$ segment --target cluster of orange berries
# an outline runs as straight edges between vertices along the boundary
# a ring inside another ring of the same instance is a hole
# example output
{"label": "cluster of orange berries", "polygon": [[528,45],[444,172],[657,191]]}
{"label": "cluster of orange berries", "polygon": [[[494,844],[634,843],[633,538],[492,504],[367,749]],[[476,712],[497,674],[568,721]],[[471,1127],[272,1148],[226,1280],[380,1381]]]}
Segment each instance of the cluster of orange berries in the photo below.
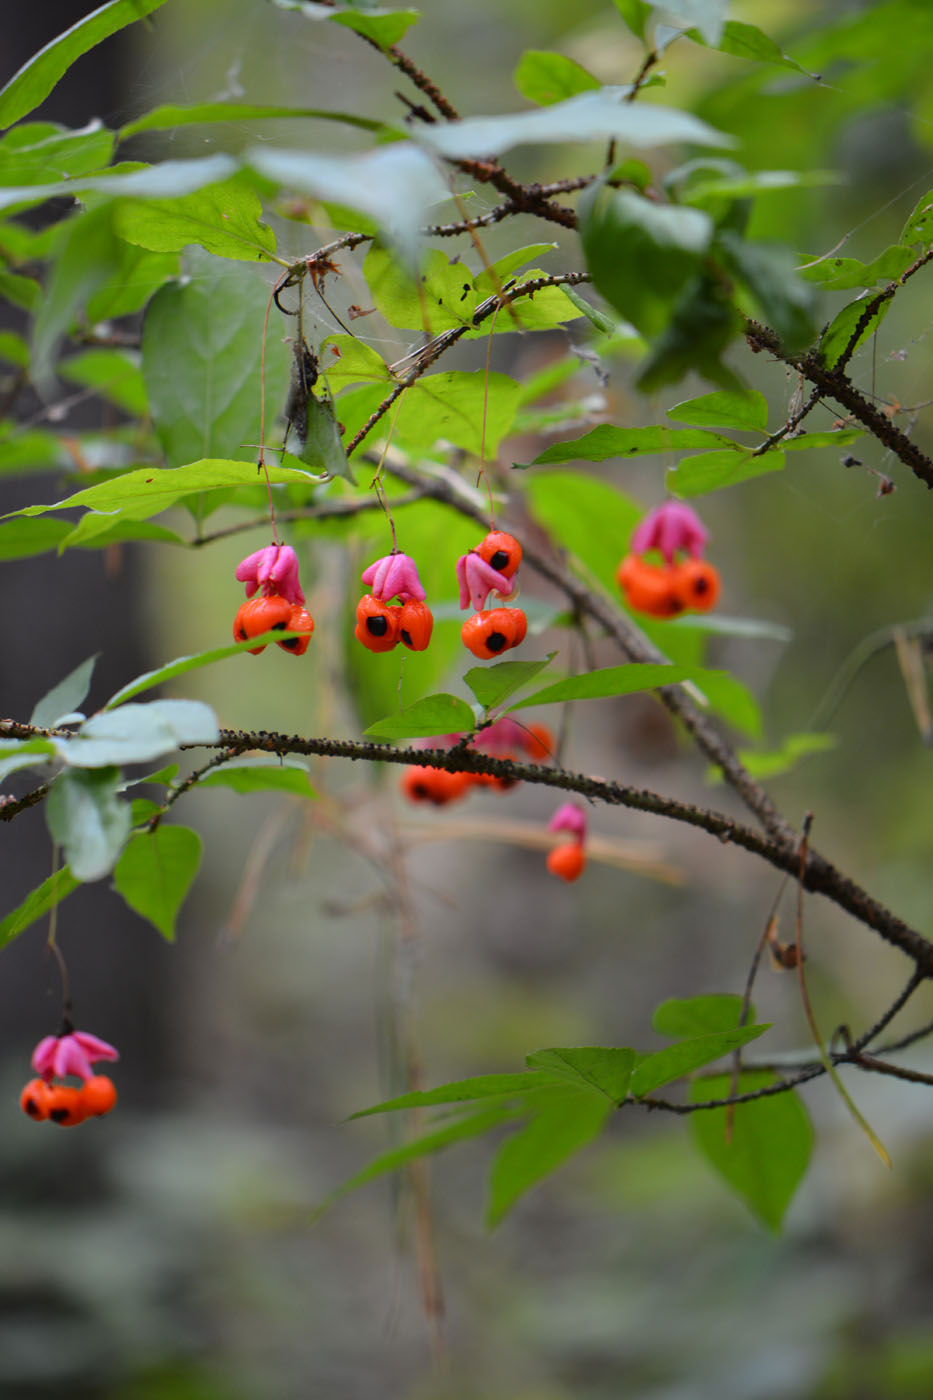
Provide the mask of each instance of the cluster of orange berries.
{"label": "cluster of orange berries", "polygon": [[[632,537],[630,551],[619,564],[615,577],[631,610],[659,618],[670,618],[689,610],[708,611],[716,605],[720,591],[720,577],[716,568],[702,557],[709,534],[692,509],[680,502],[666,502],[651,512],[637,527]],[[664,564],[651,563],[642,556],[650,551],[657,551],[663,556]],[[689,556],[678,560],[678,553]]]}
{"label": "cluster of orange berries", "polygon": [[[236,569],[236,578],[245,584],[247,599],[238,610],[232,627],[235,641],[241,642],[263,635],[270,631],[293,631],[302,635],[277,642],[278,646],[296,656],[303,655],[307,650],[314,628],[314,622],[304,605],[305,599],[298,580],[298,559],[291,546],[272,545],[247,556]],[[265,645],[248,649],[255,656],[265,650]]]}
{"label": "cluster of orange berries", "polygon": [[474,613],[463,625],[460,637],[468,650],[479,659],[490,660],[524,642],[527,630],[527,619],[522,609],[502,607],[486,610],[485,606],[491,591],[502,597],[509,597],[515,589],[514,576],[522,560],[522,547],[512,535],[500,531],[490,531],[479,545],[458,560],[457,567],[461,610],[473,605]]}
{"label": "cluster of orange berries", "polygon": [[[67,1020],[61,1035],[44,1037],[33,1052],[32,1065],[39,1076],[26,1084],[20,1094],[20,1106],[27,1115],[37,1121],[50,1121],[62,1126],[76,1126],[88,1118],[104,1116],[112,1110],[117,1100],[117,1090],[108,1076],[94,1074],[92,1062],[98,1060],[116,1061],[120,1056],[113,1046],[89,1033],[75,1030]],[[53,1081],[71,1075],[81,1078],[81,1088]]]}
{"label": "cluster of orange berries", "polygon": [[433,616],[425,601],[426,594],[418,576],[417,567],[409,556],[394,551],[370,565],[362,574],[362,582],[371,586],[371,592],[363,595],[357,606],[354,635],[366,648],[375,653],[392,651],[400,642],[410,650],[423,652],[429,644],[433,629]]}
{"label": "cluster of orange berries", "polygon": [[[488,788],[499,791],[506,791],[518,785],[518,780],[479,774],[453,772],[427,765],[407,767],[400,778],[400,789],[408,801],[442,806],[464,797],[473,788]],[[543,724],[522,725],[504,715],[482,732],[474,748],[492,757],[514,760],[524,757],[538,762],[552,754],[554,741],[551,731]],[[421,746],[439,749],[450,749],[461,743],[464,737],[458,733],[421,741]]]}

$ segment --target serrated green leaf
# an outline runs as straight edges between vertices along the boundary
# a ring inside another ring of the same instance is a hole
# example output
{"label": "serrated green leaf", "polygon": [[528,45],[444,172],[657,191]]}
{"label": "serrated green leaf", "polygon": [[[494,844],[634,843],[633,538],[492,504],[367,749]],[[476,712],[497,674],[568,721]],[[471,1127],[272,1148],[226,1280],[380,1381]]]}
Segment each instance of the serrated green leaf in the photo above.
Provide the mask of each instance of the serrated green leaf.
{"label": "serrated green leaf", "polygon": [[574,97],[537,110],[491,117],[478,117],[418,129],[418,141],[445,157],[454,158],[498,156],[517,145],[617,139],[635,147],[649,148],[670,143],[689,142],[723,147],[732,144],[731,138],[688,113],[658,105],[625,103],[625,88],[602,87],[599,91],[581,93]]}
{"label": "serrated green leaf", "polygon": [[114,135],[95,119],[82,129],[70,130],[54,123],[28,123],[15,127],[0,140],[0,185],[20,186],[89,173],[108,165],[113,151]]}
{"label": "serrated green leaf", "polygon": [[615,457],[631,457],[704,447],[729,441],[720,435],[698,429],[674,429],[663,426],[649,426],[642,428],[622,428],[607,424],[602,424],[580,437],[553,444],[542,452],[528,466],[561,464],[572,461],[600,462]]}
{"label": "serrated green leaf", "polygon": [[478,701],[487,711],[501,704],[517,690],[529,683],[548,666],[556,653],[538,661],[503,661],[489,668],[474,667],[465,674],[463,679]]}
{"label": "serrated green leaf", "polygon": [[[679,295],[698,272],[712,240],[714,223],[704,211],[683,206],[657,204],[629,190],[595,186],[584,194],[579,205],[581,239],[594,285],[616,311],[646,336],[653,337],[664,331]],[[625,110],[647,112],[659,109],[632,104]]]}
{"label": "serrated green leaf", "polygon": [[369,726],[364,732],[367,737],[381,739],[395,739],[421,737],[434,737],[456,732],[472,732],[476,724],[474,713],[466,702],[451,694],[443,693],[423,698],[394,715],[390,715]]}
{"label": "serrated green leaf", "polygon": [[352,1114],[351,1119],[366,1117],[385,1112],[453,1104],[488,1098],[522,1099],[558,1083],[558,1078],[554,1073],[535,1070],[508,1074],[492,1074],[472,1077],[442,1085],[430,1090],[412,1091]]}
{"label": "serrated green leaf", "polygon": [[88,694],[93,672],[99,653],[95,653],[72,671],[37,703],[29,719],[30,724],[40,728],[53,728],[63,717],[76,711]]}
{"label": "serrated green leaf", "polygon": [[[736,994],[709,994],[685,999],[677,998],[667,999],[657,1007],[652,1017],[652,1028],[660,1034],[672,1037],[693,1037],[733,1030],[738,1027],[742,1006],[742,997]],[[749,1016],[754,1021],[754,1009],[749,1007]]]}
{"label": "serrated green leaf", "polygon": [[76,60],[112,34],[151,13],[162,5],[165,0],[109,0],[49,43],[23,65],[0,91],[0,129],[9,126],[40,105]]}
{"label": "serrated green leaf", "polygon": [[116,767],[102,766],[91,771],[66,770],[53,782],[46,804],[46,820],[52,838],[63,850],[66,862],[76,880],[89,883],[100,879],[112,869],[130,832],[131,818],[130,807],[118,797],[121,775]]}
{"label": "serrated green leaf", "polygon": [[208,773],[198,781],[197,788],[227,787],[239,794],[249,794],[260,791],[274,791],[307,798],[314,798],[316,794],[310,782],[307,769],[300,761],[288,758],[280,759],[257,757],[250,760],[242,760],[222,766]]}
{"label": "serrated green leaf", "polygon": [[[177,198],[119,201],[114,210],[114,231],[123,240],[156,252],[175,252],[193,244],[225,259],[255,262],[258,258],[275,253],[276,245],[273,231],[261,221],[262,203],[245,176],[238,174],[225,181]],[[199,268],[196,275],[205,275]]]}
{"label": "serrated green leaf", "polygon": [[570,1048],[552,1048],[536,1052],[526,1057],[528,1068],[551,1071],[578,1084],[582,1083],[597,1089],[608,1097],[613,1104],[620,1105],[627,1096],[637,1056],[633,1049],[625,1047],[574,1047]]}
{"label": "serrated green leaf", "polygon": [[509,1137],[498,1151],[491,1168],[486,1222],[490,1228],[499,1223],[522,1195],[565,1162],[574,1153],[598,1136],[613,1110],[612,1105],[604,1094],[588,1089],[577,1089],[562,1085],[541,1095],[539,1110],[528,1124]]}
{"label": "serrated green leaf", "polygon": [[69,766],[84,769],[107,769],[112,765],[144,762],[159,757],[185,744],[213,744],[219,738],[219,729],[214,712],[203,702],[187,700],[159,700],[141,704],[127,704],[118,709],[108,709],[91,716],[70,739],[56,741],[58,752]]}
{"label": "serrated green leaf", "polygon": [[[766,1227],[777,1233],[787,1208],[808,1167],[812,1146],[812,1131],[808,1114],[794,1090],[735,1106],[729,1132],[725,1108],[698,1111],[690,1114],[693,1139],[700,1151]],[[691,1100],[695,1103],[727,1096],[731,1088],[730,1075],[700,1079],[691,1086]],[[739,1078],[738,1093],[746,1093],[773,1083],[776,1077],[768,1072],[746,1072]]]}
{"label": "serrated green leaf", "polygon": [[600,89],[601,83],[581,65],[574,60],[554,51],[528,50],[522,56],[513,74],[513,82],[519,93],[529,101],[542,105],[551,105],[587,90]]}
{"label": "serrated green leaf", "polygon": [[511,430],[517,412],[520,388],[516,381],[502,373],[478,370],[445,372],[422,376],[403,394],[395,424],[395,438],[407,447],[428,449],[442,438],[478,456],[494,457],[502,440]]}
{"label": "serrated green leaf", "polygon": [[66,866],[58,870],[29,894],[23,902],[0,922],[0,946],[5,946],[32,924],[43,916],[75,889],[80,883]]}
{"label": "serrated green leaf", "polygon": [[737,390],[712,392],[677,404],[667,411],[667,416],[677,421],[694,424],[722,426],[743,430],[767,431],[768,409],[767,401],[758,390]]}
{"label": "serrated green leaf", "polygon": [[632,1076],[631,1091],[635,1098],[641,1098],[663,1085],[670,1083],[705,1065],[709,1064],[763,1034],[770,1025],[747,1025],[740,1028],[715,1032],[685,1041],[640,1058]]}
{"label": "serrated green leaf", "polygon": [[702,688],[708,680],[712,683],[730,673],[721,671],[708,671],[700,667],[687,667],[648,663],[631,663],[623,665],[598,669],[554,683],[520,700],[508,708],[510,712],[533,705],[565,702],[584,699],[618,697],[690,680]]}
{"label": "serrated green leaf", "polygon": [[772,448],[756,457],[751,451],[736,444],[733,448],[710,452],[682,459],[676,467],[669,469],[666,475],[667,490],[680,497],[691,497],[744,482],[784,467],[784,454],[782,448]]}
{"label": "serrated green leaf", "polygon": [[174,941],[176,917],[199,868],[202,850],[201,839],[195,831],[185,827],[161,824],[154,831],[133,834],[114,870],[113,885],[132,909],[150,922],[169,941]]}
{"label": "serrated green leaf", "polygon": [[377,245],[370,249],[364,261],[363,271],[375,307],[390,324],[398,328],[422,330],[426,322],[434,335],[443,330],[470,324],[478,299],[471,273],[460,261],[452,262],[440,248],[429,251],[421,264],[416,279],[390,250]]}

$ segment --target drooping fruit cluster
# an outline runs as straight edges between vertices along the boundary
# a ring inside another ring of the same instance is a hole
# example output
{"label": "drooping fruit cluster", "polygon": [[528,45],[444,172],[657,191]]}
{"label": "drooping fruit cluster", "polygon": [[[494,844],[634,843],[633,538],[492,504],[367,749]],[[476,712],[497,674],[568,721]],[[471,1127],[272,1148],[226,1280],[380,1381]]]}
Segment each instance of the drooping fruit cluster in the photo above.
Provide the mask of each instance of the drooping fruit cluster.
{"label": "drooping fruit cluster", "polygon": [[527,620],[522,609],[503,607],[485,610],[490,591],[507,598],[514,590],[513,578],[522,560],[522,547],[512,535],[499,531],[491,531],[477,547],[458,559],[457,576],[460,589],[460,608],[474,607],[474,615],[463,624],[461,635],[464,645],[479,659],[490,660],[519,645],[524,641],[527,629]]}
{"label": "drooping fruit cluster", "polygon": [[[314,629],[314,621],[304,606],[305,598],[299,582],[297,556],[291,546],[271,545],[246,557],[236,568],[236,579],[244,583],[247,599],[238,610],[233,625],[233,639],[240,642],[261,636],[271,631],[294,631],[302,635],[275,643],[283,649],[298,657],[306,652]],[[264,645],[248,649],[253,656],[259,654],[266,649]]]}
{"label": "drooping fruit cluster", "polygon": [[[37,1121],[51,1121],[61,1126],[76,1126],[88,1118],[103,1116],[111,1111],[117,1100],[117,1091],[110,1077],[95,1074],[92,1067],[94,1060],[116,1061],[119,1057],[115,1048],[92,1034],[67,1028],[58,1036],[47,1036],[37,1044],[31,1063],[39,1076],[26,1084],[20,1094],[20,1106],[27,1115]],[[81,1088],[54,1081],[70,1075],[81,1078]]]}
{"label": "drooping fruit cluster", "polygon": [[[482,774],[454,773],[428,765],[407,767],[400,778],[400,787],[404,796],[413,803],[425,802],[438,806],[446,805],[463,797],[473,788],[484,787],[504,792],[516,786],[518,780]],[[485,729],[474,742],[473,749],[493,757],[515,760],[525,757],[537,762],[551,754],[554,741],[550,730],[543,724],[524,726],[504,715]],[[419,746],[437,749],[450,749],[462,741],[462,735],[453,734],[419,741]]]}
{"label": "drooping fruit cluster", "polygon": [[[425,601],[426,593],[420,582],[416,565],[409,556],[395,552],[374,562],[362,573],[362,582],[370,586],[371,591],[360,599],[356,611],[355,637],[374,654],[392,651],[400,642],[410,650],[423,651],[428,647],[433,629],[433,616]],[[399,600],[394,604],[390,601],[394,598]]]}
{"label": "drooping fruit cluster", "polygon": [[565,803],[553,814],[547,829],[552,832],[569,832],[571,839],[556,846],[548,854],[546,862],[549,871],[566,882],[572,882],[579,878],[585,868],[586,860],[584,845],[587,828],[587,817],[585,809],[577,803]]}
{"label": "drooping fruit cluster", "polygon": [[[715,606],[720,594],[720,577],[716,568],[702,557],[709,534],[691,507],[678,502],[669,501],[654,509],[638,526],[633,534],[629,552],[619,564],[615,577],[631,610],[659,618],[671,618],[689,609],[707,611]],[[642,556],[655,550],[663,556],[664,564],[652,563]],[[678,554],[688,556],[678,560]]]}

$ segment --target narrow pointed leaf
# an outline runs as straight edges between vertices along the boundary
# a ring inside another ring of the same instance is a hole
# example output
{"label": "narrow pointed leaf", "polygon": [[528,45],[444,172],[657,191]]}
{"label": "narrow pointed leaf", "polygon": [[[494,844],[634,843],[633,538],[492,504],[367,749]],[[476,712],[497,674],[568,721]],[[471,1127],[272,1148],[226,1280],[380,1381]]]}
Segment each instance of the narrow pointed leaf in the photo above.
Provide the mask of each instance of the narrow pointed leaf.
{"label": "narrow pointed leaf", "polygon": [[450,1104],[495,1097],[521,1098],[557,1083],[557,1076],[552,1072],[535,1071],[484,1075],[448,1083],[430,1090],[412,1091],[383,1102],[351,1115],[351,1120],[385,1112]]}
{"label": "narrow pointed leaf", "polygon": [[116,889],[132,909],[153,924],[168,941],[174,941],[176,917],[197,872],[201,860],[202,844],[198,833],[186,827],[162,824],[153,831],[133,834],[114,870],[113,882]]}
{"label": "narrow pointed leaf", "polygon": [[640,1098],[657,1088],[681,1078],[695,1070],[711,1063],[750,1041],[756,1039],[768,1029],[769,1025],[757,1025],[717,1032],[682,1042],[641,1058],[633,1073],[631,1090],[634,1097]]}
{"label": "narrow pointed leaf", "polygon": [[112,869],[130,832],[131,820],[130,806],[118,797],[121,775],[116,767],[102,767],[89,771],[67,771],[60,775],[51,788],[46,805],[46,819],[52,839],[62,847],[67,864],[76,880],[91,882],[100,879]]}
{"label": "narrow pointed leaf", "polygon": [[41,699],[36,705],[28,723],[40,728],[51,728],[64,716],[73,712],[82,704],[89,692],[92,674],[99,653],[95,653],[76,668]]}
{"label": "narrow pointed leaf", "polygon": [[529,683],[548,666],[556,653],[538,661],[508,661],[498,663],[490,668],[472,668],[464,675],[464,680],[484,709],[489,710],[501,704],[515,692]]}
{"label": "narrow pointed leaf", "polygon": [[636,1051],[626,1047],[574,1047],[545,1049],[529,1055],[526,1060],[529,1068],[551,1071],[577,1084],[585,1084],[601,1091],[616,1105],[621,1104],[627,1096],[637,1058]]}
{"label": "narrow pointed leaf", "polygon": [[562,1086],[542,1096],[540,1109],[530,1123],[508,1138],[499,1150],[491,1169],[486,1220],[490,1228],[499,1223],[522,1195],[565,1162],[574,1153],[599,1135],[613,1109],[607,1096],[589,1089],[578,1089]]}
{"label": "narrow pointed leaf", "polygon": [[0,946],[5,946],[37,920],[41,918],[76,888],[80,883],[66,866],[58,870],[29,894],[23,902],[0,922]]}
{"label": "narrow pointed leaf", "polygon": [[363,732],[368,737],[382,739],[393,739],[419,737],[433,737],[453,733],[472,732],[476,724],[474,713],[466,702],[451,694],[442,693],[421,699],[404,709],[398,714],[388,716],[372,725]]}

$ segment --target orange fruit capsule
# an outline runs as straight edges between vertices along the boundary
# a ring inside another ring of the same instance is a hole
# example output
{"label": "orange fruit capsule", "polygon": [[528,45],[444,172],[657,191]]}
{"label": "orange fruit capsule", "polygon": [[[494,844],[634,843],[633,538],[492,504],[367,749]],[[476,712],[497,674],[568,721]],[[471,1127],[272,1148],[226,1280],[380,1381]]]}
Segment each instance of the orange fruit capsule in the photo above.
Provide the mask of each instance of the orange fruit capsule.
{"label": "orange fruit capsule", "polygon": [[398,634],[401,641],[406,647],[414,651],[424,651],[429,644],[433,629],[433,615],[425,603],[414,600],[410,600],[401,605],[398,611]]}
{"label": "orange fruit capsule", "polygon": [[[293,607],[286,599],[277,595],[272,596],[256,596],[243,603],[236,614],[233,627],[233,636],[238,643],[263,634],[271,630],[286,630]],[[249,649],[250,654],[257,655],[265,649],[265,645]]]}
{"label": "orange fruit capsule", "polygon": [[711,610],[716,604],[719,598],[721,585],[719,572],[712,564],[702,559],[689,559],[678,567],[677,590],[684,598],[688,607],[701,611]]}
{"label": "orange fruit capsule", "polygon": [[292,604],[285,630],[301,632],[302,636],[275,643],[281,648],[297,656],[303,655],[307,651],[314,629],[314,620],[304,607]]}
{"label": "orange fruit capsule", "polygon": [[81,1096],[82,1091],[67,1085],[53,1084],[48,1086],[48,1119],[62,1126],[75,1126],[84,1121],[87,1115]]}
{"label": "orange fruit capsule", "polygon": [[21,1092],[19,1102],[22,1109],[26,1114],[37,1121],[41,1121],[47,1119],[49,1115],[49,1107],[48,1096],[50,1087],[42,1078],[35,1078],[26,1084]]}
{"label": "orange fruit capsule", "polygon": [[630,555],[621,562],[616,575],[630,609],[660,618],[669,618],[682,613],[688,605],[680,584],[680,567],[664,567],[648,564],[638,556]]}
{"label": "orange fruit capsule", "polygon": [[575,842],[560,845],[549,852],[546,861],[548,870],[559,878],[567,882],[573,882],[579,878],[585,868],[586,858],[582,845]]}
{"label": "orange fruit capsule", "polygon": [[356,610],[357,622],[354,631],[355,636],[366,647],[374,653],[390,652],[398,643],[400,607],[387,605],[369,594],[365,594],[360,600]]}
{"label": "orange fruit capsule", "polygon": [[408,800],[415,803],[426,802],[441,806],[461,798],[472,784],[472,776],[465,773],[453,773],[428,766],[412,766],[407,768],[402,776],[401,783],[402,792]]}
{"label": "orange fruit capsule", "polygon": [[495,570],[510,579],[517,570],[522,560],[522,549],[520,543],[508,533],[493,530],[484,539],[474,552]]}
{"label": "orange fruit capsule", "polygon": [[462,625],[461,638],[467,649],[480,659],[489,660],[518,645],[523,641],[527,630],[527,620],[523,611],[515,608],[500,608],[476,613]]}
{"label": "orange fruit capsule", "polygon": [[112,1110],[117,1100],[117,1090],[109,1076],[99,1075],[87,1080],[78,1092],[86,1116],[103,1116]]}

